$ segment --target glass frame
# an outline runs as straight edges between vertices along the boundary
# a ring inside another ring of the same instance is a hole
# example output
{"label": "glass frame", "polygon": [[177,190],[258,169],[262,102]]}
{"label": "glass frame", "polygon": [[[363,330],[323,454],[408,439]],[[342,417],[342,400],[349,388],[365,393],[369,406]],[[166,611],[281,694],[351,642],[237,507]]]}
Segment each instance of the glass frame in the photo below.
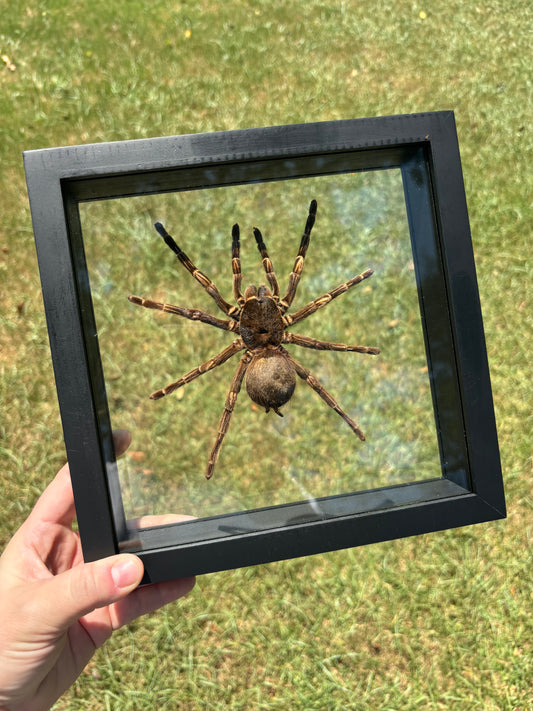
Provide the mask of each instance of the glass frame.
{"label": "glass frame", "polygon": [[[25,151],[24,163],[65,443],[71,474],[80,534],[85,560],[94,560],[126,549],[143,558],[146,583],[297,557],[502,518],[506,515],[502,478],[484,335],[455,123],[453,111],[326,122]],[[85,255],[80,204],[93,201],[242,184],[396,168],[401,171],[442,471],[442,477],[321,498],[319,514],[304,500],[179,523],[139,528],[126,521],[111,429],[108,402]],[[428,234],[432,240],[432,259],[425,252]]]}

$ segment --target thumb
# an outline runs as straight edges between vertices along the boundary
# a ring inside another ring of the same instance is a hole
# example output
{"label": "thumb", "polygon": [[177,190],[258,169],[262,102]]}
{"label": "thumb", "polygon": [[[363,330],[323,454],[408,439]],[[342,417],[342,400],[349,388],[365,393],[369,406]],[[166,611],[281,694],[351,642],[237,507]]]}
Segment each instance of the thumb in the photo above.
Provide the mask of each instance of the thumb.
{"label": "thumb", "polygon": [[45,585],[47,593],[43,596],[44,614],[49,624],[59,632],[66,630],[73,622],[97,608],[103,607],[123,598],[138,586],[143,575],[144,569],[142,561],[134,554],[121,554],[93,562],[79,565],[52,578]]}

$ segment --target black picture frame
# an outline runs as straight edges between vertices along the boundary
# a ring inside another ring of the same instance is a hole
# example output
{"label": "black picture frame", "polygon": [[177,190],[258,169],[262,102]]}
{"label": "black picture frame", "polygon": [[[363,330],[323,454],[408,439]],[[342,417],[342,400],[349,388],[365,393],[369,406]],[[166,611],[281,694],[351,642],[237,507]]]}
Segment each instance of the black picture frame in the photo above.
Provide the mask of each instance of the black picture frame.
{"label": "black picture frame", "polygon": [[[25,151],[24,163],[60,410],[84,557],[91,561],[127,549],[143,558],[146,583],[281,560],[503,518],[506,512],[490,381],[458,142],[453,111],[324,122]],[[91,201],[288,179],[345,172],[374,171],[393,167],[401,170],[443,475],[432,479],[322,498],[319,515],[302,501],[176,524],[134,530],[126,522],[113,446],[105,384],[85,258],[79,204]],[[429,234],[432,258],[425,253]]]}

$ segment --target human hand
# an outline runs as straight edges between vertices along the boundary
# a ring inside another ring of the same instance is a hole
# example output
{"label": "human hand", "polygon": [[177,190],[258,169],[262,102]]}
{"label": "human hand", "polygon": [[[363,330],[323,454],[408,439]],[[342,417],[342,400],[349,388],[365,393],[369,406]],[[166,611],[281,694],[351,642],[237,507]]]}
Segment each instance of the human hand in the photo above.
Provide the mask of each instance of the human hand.
{"label": "human hand", "polygon": [[[72,530],[75,509],[68,465],[65,465],[40,497],[32,512],[8,544],[0,560],[0,709],[12,711],[46,711],[77,678],[94,653],[111,635],[113,631],[137,618],[187,594],[194,587],[195,579],[189,578],[150,585],[137,589],[143,574],[143,563],[136,555],[124,553],[90,563],[84,563],[78,534]],[[117,454],[123,453],[129,444],[130,436],[125,430],[114,433]]]}

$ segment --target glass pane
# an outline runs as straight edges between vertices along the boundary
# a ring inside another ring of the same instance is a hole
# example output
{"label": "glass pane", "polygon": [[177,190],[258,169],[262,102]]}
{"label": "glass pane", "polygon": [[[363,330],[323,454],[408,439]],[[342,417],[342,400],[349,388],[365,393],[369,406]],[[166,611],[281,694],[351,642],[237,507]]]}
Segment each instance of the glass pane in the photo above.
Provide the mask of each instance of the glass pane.
{"label": "glass pane", "polygon": [[[398,168],[223,187],[84,204],[79,207],[112,427],[130,429],[134,440],[127,454],[119,460],[119,473],[126,518],[174,513],[202,518],[298,501],[305,501],[442,476],[401,173]],[[362,443],[344,421],[300,378],[290,401],[280,409],[284,417],[265,411],[250,400],[243,383],[212,479],[204,476],[229,388],[243,352],[158,401],[148,395],[174,381],[226,348],[238,335],[172,314],[136,306],[128,301],[128,295],[203,310],[222,320],[227,318],[156,233],[152,223],[160,220],[192,262],[215,283],[226,302],[235,303],[232,291],[231,233],[234,222],[240,224],[243,285],[268,283],[251,228],[261,229],[280,286],[281,296],[285,294],[312,198],[318,201],[318,212],[300,283],[289,314],[371,267],[373,275],[288,330],[325,341],[379,347],[381,355],[315,350],[288,344],[291,355],[310,371],[367,436]]]}

